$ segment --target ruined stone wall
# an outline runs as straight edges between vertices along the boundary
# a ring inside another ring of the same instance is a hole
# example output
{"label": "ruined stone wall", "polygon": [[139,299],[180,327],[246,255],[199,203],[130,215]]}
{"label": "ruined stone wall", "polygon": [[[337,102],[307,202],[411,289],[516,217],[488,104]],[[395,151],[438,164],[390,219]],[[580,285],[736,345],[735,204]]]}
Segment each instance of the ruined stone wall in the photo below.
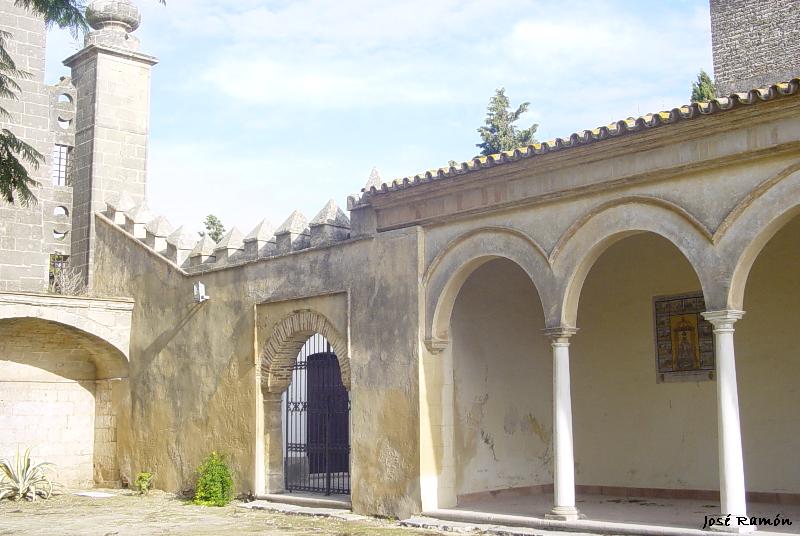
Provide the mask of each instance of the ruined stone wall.
{"label": "ruined stone wall", "polygon": [[800,0],[710,0],[714,73],[719,95],[726,95],[772,84],[800,76]]}

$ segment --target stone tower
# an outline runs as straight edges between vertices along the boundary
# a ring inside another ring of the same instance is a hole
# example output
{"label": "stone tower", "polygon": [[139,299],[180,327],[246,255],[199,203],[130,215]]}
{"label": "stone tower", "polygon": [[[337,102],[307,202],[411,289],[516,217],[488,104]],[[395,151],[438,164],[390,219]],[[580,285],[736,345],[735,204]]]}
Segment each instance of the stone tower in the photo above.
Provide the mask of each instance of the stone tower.
{"label": "stone tower", "polygon": [[139,40],[131,34],[140,24],[140,12],[129,0],[95,0],[87,7],[86,19],[93,30],[86,35],[84,48],[63,62],[72,70],[72,80],[77,92],[74,172],[73,176],[72,265],[80,269],[91,288],[93,265],[94,213],[105,210],[108,202],[115,202],[124,192],[137,205],[145,202],[145,194],[151,69],[157,62],[156,58],[139,52]]}
{"label": "stone tower", "polygon": [[800,75],[800,0],[710,0],[714,71],[719,95],[725,95],[788,80]]}

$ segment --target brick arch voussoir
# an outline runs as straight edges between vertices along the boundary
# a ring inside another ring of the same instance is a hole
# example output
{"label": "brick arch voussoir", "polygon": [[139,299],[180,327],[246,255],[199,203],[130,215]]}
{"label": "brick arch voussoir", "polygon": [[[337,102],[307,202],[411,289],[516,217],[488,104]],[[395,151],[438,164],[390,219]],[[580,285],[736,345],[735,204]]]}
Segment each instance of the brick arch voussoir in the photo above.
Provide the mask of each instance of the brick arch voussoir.
{"label": "brick arch voussoir", "polygon": [[265,344],[262,356],[262,388],[267,392],[280,393],[290,385],[292,369],[298,354],[307,340],[315,334],[319,334],[327,339],[338,359],[342,381],[346,389],[350,390],[350,380],[351,376],[349,358],[346,341],[326,317],[313,311],[305,310],[294,312],[282,320],[273,330],[272,334]]}

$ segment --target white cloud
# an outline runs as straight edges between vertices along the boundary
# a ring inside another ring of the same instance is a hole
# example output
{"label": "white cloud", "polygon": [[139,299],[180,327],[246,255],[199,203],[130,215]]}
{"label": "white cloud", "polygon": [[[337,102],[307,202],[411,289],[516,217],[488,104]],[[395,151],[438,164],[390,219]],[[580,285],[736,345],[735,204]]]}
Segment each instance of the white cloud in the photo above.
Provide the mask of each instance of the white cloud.
{"label": "white cloud", "polygon": [[[505,86],[513,104],[531,100],[531,110],[522,121],[540,123],[538,139],[547,139],[686,102],[690,84],[699,68],[711,69],[708,9],[706,0],[676,0],[672,2],[501,0],[338,0],[170,0],[165,8],[153,0],[140,1],[144,21],[138,33],[143,51],[161,57],[153,78],[153,107],[149,194],[152,206],[166,213],[174,223],[199,222],[209,211],[219,214],[226,223],[240,222],[243,231],[265,216],[277,224],[297,205],[310,217],[332,196],[343,206],[346,195],[360,189],[372,165],[379,165],[386,179],[412,174],[454,159],[474,156],[477,126],[482,123],[486,103],[496,87]],[[69,54],[67,39],[54,40],[57,61]],[[48,66],[55,52],[48,51]]]}

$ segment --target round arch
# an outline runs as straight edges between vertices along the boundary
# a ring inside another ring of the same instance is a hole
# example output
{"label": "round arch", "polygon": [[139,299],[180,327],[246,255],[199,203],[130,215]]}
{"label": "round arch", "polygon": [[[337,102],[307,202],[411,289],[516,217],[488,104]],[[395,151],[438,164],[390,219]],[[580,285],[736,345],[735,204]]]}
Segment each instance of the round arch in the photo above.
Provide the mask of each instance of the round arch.
{"label": "round arch", "polygon": [[327,339],[338,359],[342,381],[346,389],[350,391],[351,379],[348,346],[346,340],[325,316],[312,310],[298,310],[283,318],[274,328],[272,334],[266,342],[262,354],[262,389],[272,393],[281,393],[288,387],[291,381],[293,364],[306,341],[315,334],[319,334]]}
{"label": "round arch", "polygon": [[35,345],[39,338],[40,342],[55,346],[61,343],[62,339],[67,338],[68,342],[87,352],[96,369],[96,380],[127,378],[129,373],[129,363],[125,354],[117,347],[109,341],[93,333],[81,329],[77,326],[43,318],[42,316],[2,316],[0,320],[0,333],[6,332],[4,338],[8,339],[14,335],[26,338],[29,345]]}
{"label": "round arch", "polygon": [[791,173],[779,175],[780,180],[772,181],[767,189],[749,203],[726,228],[719,244],[724,256],[732,267],[729,287],[725,302],[728,309],[742,309],[747,280],[751,269],[757,257],[772,237],[790,221],[800,214],[800,171],[794,166]]}
{"label": "round arch", "polygon": [[431,263],[424,276],[426,313],[426,342],[433,350],[442,341],[448,341],[449,320],[460,289],[469,276],[482,265],[494,259],[505,258],[520,266],[527,274],[539,294],[546,318],[550,309],[549,304],[554,303],[550,298],[555,287],[552,282],[552,272],[541,247],[524,233],[513,229],[493,227],[479,229],[462,235],[449,243]]}
{"label": "round arch", "polygon": [[[76,308],[64,306],[64,302],[54,306],[19,305],[15,304],[10,307],[0,307],[0,320],[26,317],[31,318],[37,318],[48,322],[52,322],[83,333],[114,347],[124,357],[125,361],[129,361],[129,329],[120,329],[112,322],[108,325],[99,321],[92,316],[91,308],[88,312],[83,308]],[[132,304],[124,303],[120,310],[129,313],[132,308]]]}
{"label": "round arch", "polygon": [[707,302],[713,302],[725,293],[714,274],[716,253],[708,235],[699,230],[695,221],[689,219],[680,211],[673,210],[665,205],[635,202],[609,206],[593,215],[565,241],[554,259],[554,270],[561,283],[559,321],[561,325],[572,326],[576,325],[579,298],[585,279],[599,257],[613,244],[631,235],[643,232],[649,232],[663,237],[675,246],[689,262],[698,278]]}

